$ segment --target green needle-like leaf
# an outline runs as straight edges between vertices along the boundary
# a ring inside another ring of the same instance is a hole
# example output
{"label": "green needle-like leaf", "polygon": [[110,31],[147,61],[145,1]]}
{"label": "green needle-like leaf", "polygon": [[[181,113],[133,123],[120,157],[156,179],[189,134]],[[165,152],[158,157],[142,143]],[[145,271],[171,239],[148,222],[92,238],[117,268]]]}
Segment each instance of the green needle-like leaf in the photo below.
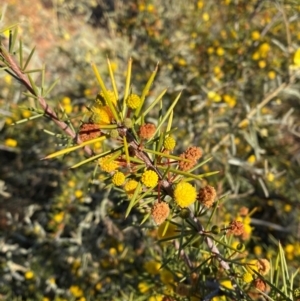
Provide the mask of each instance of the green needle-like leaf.
{"label": "green needle-like leaf", "polygon": [[166,132],[169,132],[171,130],[172,126],[174,112],[173,109],[170,114],[167,126]]}
{"label": "green needle-like leaf", "polygon": [[79,145],[74,146],[64,149],[61,150],[49,155],[42,159],[49,159],[57,157],[73,151],[83,147],[87,145],[92,144],[96,142],[101,142],[108,138],[106,136],[102,136],[100,137],[86,141],[82,143]]}
{"label": "green needle-like leaf", "polygon": [[129,95],[130,85],[131,76],[132,64],[132,60],[131,57],[128,61],[127,71],[126,78],[125,88],[124,92],[123,105],[123,116],[125,116],[125,112],[124,111],[126,107],[126,99],[127,99]]}
{"label": "green needle-like leaf", "polygon": [[19,61],[21,69],[23,69],[23,44],[21,38],[19,41]]}
{"label": "green needle-like leaf", "polygon": [[35,51],[35,46],[31,51],[25,63],[25,64],[22,69],[23,71],[24,73],[28,65],[29,64],[32,57]]}
{"label": "green needle-like leaf", "polygon": [[38,88],[35,84],[31,76],[28,74],[28,78],[31,84],[32,89],[34,90],[34,95],[36,96],[40,96],[39,93]]}
{"label": "green needle-like leaf", "polygon": [[[162,91],[158,96],[151,104],[146,110],[144,110],[142,114],[137,118],[135,123],[137,124],[141,124],[142,123],[142,119],[145,118],[145,117],[148,113],[152,111],[153,107],[159,102],[167,91],[167,89],[166,89]],[[137,117],[140,114],[136,114]]]}
{"label": "green needle-like leaf", "polygon": [[123,140],[124,148],[126,160],[127,165],[129,166],[130,164],[130,158],[128,149],[128,145],[126,137],[124,135]]}
{"label": "green needle-like leaf", "polygon": [[10,53],[13,53],[14,51],[15,46],[17,37],[18,37],[18,26],[16,26],[13,31],[12,36],[12,38],[11,43],[9,47]]}
{"label": "green needle-like leaf", "polygon": [[125,214],[125,218],[127,218],[135,204],[136,204],[136,200],[141,188],[141,182],[138,182],[138,184],[131,199]]}
{"label": "green needle-like leaf", "polygon": [[43,92],[42,96],[45,97],[49,94],[59,81],[59,79],[56,80],[52,83],[50,87]]}
{"label": "green needle-like leaf", "polygon": [[42,114],[39,114],[26,118],[19,120],[11,124],[11,126],[17,125],[25,122],[39,118],[45,116],[44,113],[40,113]]}
{"label": "green needle-like leaf", "polygon": [[119,150],[123,147],[120,147],[120,148],[108,151],[104,153],[99,154],[91,157],[85,160],[81,161],[78,163],[72,166],[71,169],[74,169],[79,167],[83,165],[101,158],[111,154],[115,154],[114,155],[111,159],[112,160],[116,159],[115,158],[120,156],[122,152],[120,151]]}
{"label": "green needle-like leaf", "polygon": [[150,212],[146,214],[145,215],[143,219],[140,224],[141,225],[145,223],[149,218],[151,214],[151,212]]}
{"label": "green needle-like leaf", "polygon": [[112,112],[113,115],[116,121],[119,121],[120,119],[117,112],[115,107],[110,98],[108,95],[107,90],[104,83],[96,66],[93,62],[92,64],[92,68],[96,76],[97,80],[104,95],[105,101],[106,99],[107,104]]}
{"label": "green needle-like leaf", "polygon": [[181,92],[180,92],[164,116],[161,121],[157,126],[156,130],[153,136],[154,138],[155,136],[160,129],[163,124],[165,121],[169,116],[172,112],[177,103],[180,98],[181,94]]}
{"label": "green needle-like leaf", "polygon": [[[19,23],[15,23],[15,24],[7,26],[7,27],[0,29],[0,34],[1,34],[7,31],[12,30],[19,25],[17,24]],[[2,16],[3,18],[3,15]],[[1,19],[2,21],[2,18]]]}
{"label": "green needle-like leaf", "polygon": [[141,97],[141,104],[137,110],[136,109],[135,115],[136,117],[139,116],[141,109],[144,103],[146,97],[149,92],[149,91],[157,73],[158,69],[158,63],[155,69],[152,73],[149,79],[142,92]]}
{"label": "green needle-like leaf", "polygon": [[117,100],[119,99],[118,92],[116,85],[116,84],[112,68],[111,64],[109,59],[107,57],[107,61],[109,72],[110,77],[114,93]]}

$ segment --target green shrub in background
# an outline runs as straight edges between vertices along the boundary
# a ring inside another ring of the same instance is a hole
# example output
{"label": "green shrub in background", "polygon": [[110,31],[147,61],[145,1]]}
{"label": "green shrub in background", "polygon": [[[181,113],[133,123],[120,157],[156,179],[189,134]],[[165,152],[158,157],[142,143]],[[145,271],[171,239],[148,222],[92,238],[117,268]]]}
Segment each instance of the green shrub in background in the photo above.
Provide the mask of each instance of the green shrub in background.
{"label": "green shrub in background", "polygon": [[[102,79],[94,63],[93,67],[99,86],[94,93],[83,83],[87,101],[74,102],[66,96],[57,104],[47,96],[53,89],[44,84],[45,68],[41,72],[41,79],[33,80],[23,53],[15,31],[10,37],[8,46],[1,46],[3,67],[28,89],[29,100],[24,111],[15,110],[14,119],[23,124],[23,144],[30,150],[27,155],[29,172],[38,174],[51,186],[37,196],[28,188],[39,201],[38,205],[27,206],[24,223],[8,216],[9,235],[3,239],[3,297],[22,296],[29,299],[122,300],[253,300],[261,298],[273,300],[297,300],[297,284],[295,280],[299,248],[296,239],[298,171],[297,149],[291,147],[297,133],[297,121],[292,116],[297,107],[290,104],[297,95],[298,52],[291,33],[295,22],[295,5],[246,3],[237,6],[227,1],[221,3],[223,9],[215,10],[211,5],[200,2],[171,8],[143,2],[129,5],[129,10],[119,10],[111,20],[117,33],[133,38],[134,49],[147,49],[146,56],[133,51],[134,64],[129,60],[124,84],[113,70],[116,65],[108,61],[107,76]],[[6,138],[3,144],[8,152],[16,149],[16,140],[9,136],[11,128],[4,127]],[[64,156],[56,161],[35,162],[46,152],[54,151],[55,143],[61,144],[61,149],[46,158]],[[162,64],[146,80],[144,76],[155,63],[157,57],[162,57]],[[257,19],[258,24],[248,25],[246,16],[254,18],[253,13],[268,15]],[[238,20],[233,20],[237,8],[246,13]],[[41,128],[51,136],[49,140],[40,134]],[[15,66],[12,55],[15,50],[19,61]],[[39,170],[40,165],[50,167],[48,173]],[[158,71],[155,89],[149,89]],[[288,47],[284,47],[282,36],[287,36]],[[28,158],[33,154],[40,154],[35,161]],[[276,23],[280,15],[286,23]],[[61,187],[51,194],[51,187]],[[273,25],[280,27],[270,34]],[[39,117],[47,121],[32,122]],[[284,250],[278,243],[278,238],[285,246]],[[282,32],[283,24],[290,26]],[[222,171],[213,177],[214,170]],[[68,167],[78,168],[73,173]],[[178,90],[184,89],[180,98]],[[85,151],[87,158],[81,159]],[[57,131],[53,124],[62,130]]]}

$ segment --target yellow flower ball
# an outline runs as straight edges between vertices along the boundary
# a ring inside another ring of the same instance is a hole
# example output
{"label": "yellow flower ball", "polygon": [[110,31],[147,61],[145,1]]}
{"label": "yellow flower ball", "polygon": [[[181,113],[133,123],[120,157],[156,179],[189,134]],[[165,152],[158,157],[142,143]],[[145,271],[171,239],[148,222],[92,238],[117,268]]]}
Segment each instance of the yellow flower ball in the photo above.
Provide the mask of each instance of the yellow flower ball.
{"label": "yellow flower ball", "polygon": [[132,193],[136,188],[138,184],[138,182],[134,180],[129,180],[129,182],[128,180],[124,186],[124,190],[128,193]]}
{"label": "yellow flower ball", "polygon": [[150,289],[150,285],[146,282],[141,282],[138,284],[138,288],[141,293],[145,293]]}
{"label": "yellow flower ball", "polygon": [[260,60],[258,63],[258,65],[261,69],[265,68],[267,64],[265,60]]}
{"label": "yellow flower ball", "polygon": [[133,94],[129,95],[129,96],[126,101],[127,106],[132,109],[136,109],[140,106],[141,102],[141,98],[136,94]]}
{"label": "yellow flower ball", "polygon": [[64,112],[67,114],[70,114],[71,113],[73,109],[72,105],[63,105]]}
{"label": "yellow flower ball", "polygon": [[216,54],[219,56],[223,56],[225,52],[223,48],[222,47],[218,47],[216,50]]}
{"label": "yellow flower ball", "polygon": [[207,22],[208,20],[209,22],[210,17],[208,13],[203,13],[202,16],[203,21]]}
{"label": "yellow flower ball", "polygon": [[252,259],[254,260],[250,260],[249,263],[248,261],[246,267],[247,271],[251,274],[255,274],[254,271],[256,272],[260,272],[258,270],[258,260],[256,259]]}
{"label": "yellow flower ball", "polygon": [[58,213],[53,216],[53,220],[58,224],[62,222],[64,218],[65,214],[62,210],[61,212]]}
{"label": "yellow flower ball", "polygon": [[75,191],[75,197],[77,198],[81,198],[83,195],[83,191],[78,189],[78,190]]}
{"label": "yellow flower ball", "polygon": [[291,212],[292,208],[293,209],[291,205],[289,204],[285,204],[283,208],[284,212]]}
{"label": "yellow flower ball", "polygon": [[268,74],[269,79],[273,80],[274,79],[276,78],[276,72],[274,71],[269,71]]}
{"label": "yellow flower ball", "polygon": [[158,177],[157,173],[152,170],[148,170],[144,172],[141,179],[142,183],[147,187],[155,187],[157,185],[158,181]]}
{"label": "yellow flower ball", "polygon": [[154,260],[153,260],[146,262],[144,265],[145,270],[150,274],[155,275],[157,275],[159,272],[161,265],[160,263]]}
{"label": "yellow flower ball", "polygon": [[90,108],[92,113],[91,117],[90,117],[92,122],[98,124],[102,124],[107,125],[105,124],[110,124],[113,117],[110,108],[107,106],[103,106],[99,104],[96,104]]}
{"label": "yellow flower ball", "polygon": [[26,272],[24,276],[26,280],[30,280],[34,278],[34,272],[30,270]]}
{"label": "yellow flower ball", "polygon": [[111,172],[116,170],[119,166],[118,162],[115,161],[110,159],[111,157],[112,156],[107,156],[100,159],[99,160],[99,165],[102,170],[107,172]]}
{"label": "yellow flower ball", "polygon": [[125,183],[125,175],[121,172],[119,171],[115,173],[112,179],[112,181],[116,186],[120,186],[123,185],[124,181]]}
{"label": "yellow flower ball", "polygon": [[284,249],[285,249],[285,251],[287,254],[292,253],[294,252],[295,248],[293,244],[287,244]]}
{"label": "yellow flower ball", "polygon": [[17,146],[17,141],[14,139],[9,138],[5,140],[4,144],[9,147],[13,147],[12,148]]}
{"label": "yellow flower ball", "polygon": [[160,271],[160,278],[162,283],[168,285],[168,284],[172,284],[174,281],[174,277],[172,273],[169,270],[163,269],[161,270]]}
{"label": "yellow flower ball", "polygon": [[243,274],[243,281],[246,283],[250,283],[253,279],[253,277],[251,273],[247,272]]}
{"label": "yellow flower ball", "polygon": [[252,59],[255,61],[259,60],[260,56],[259,52],[254,52],[252,56]]}
{"label": "yellow flower ball", "polygon": [[300,48],[298,48],[295,53],[294,56],[293,60],[294,64],[298,67],[300,66]]}
{"label": "yellow flower ball", "polygon": [[265,43],[261,44],[258,51],[261,58],[266,58],[271,48],[269,44],[268,43]]}
{"label": "yellow flower ball", "polygon": [[251,39],[254,41],[256,41],[260,39],[260,32],[256,30],[252,32],[251,35]]}
{"label": "yellow flower ball", "polygon": [[22,112],[22,116],[25,118],[29,118],[32,114],[30,110],[25,110]]}
{"label": "yellow flower ball", "polygon": [[170,136],[169,136],[165,138],[164,143],[164,148],[167,150],[173,150],[175,148],[176,142],[174,138]]}
{"label": "yellow flower ball", "polygon": [[[105,98],[104,93],[102,90],[97,96],[96,100],[97,101],[95,102],[103,105],[108,104],[106,99]],[[110,101],[115,105],[116,105],[117,101],[114,91],[108,90],[107,91],[106,90],[107,94],[107,95]]]}
{"label": "yellow flower ball", "polygon": [[62,99],[62,103],[65,107],[65,105],[70,105],[71,104],[71,100],[70,97],[65,97]]}
{"label": "yellow flower ball", "polygon": [[70,293],[75,297],[78,298],[83,296],[83,291],[80,287],[76,285],[72,285],[69,289]]}
{"label": "yellow flower ball", "polygon": [[214,53],[214,48],[213,47],[209,47],[207,50],[207,53],[210,55]]}
{"label": "yellow flower ball", "polygon": [[181,207],[187,207],[193,203],[195,202],[196,198],[197,195],[196,190],[190,183],[185,182],[181,182],[177,184],[174,190],[174,198],[177,204]]}
{"label": "yellow flower ball", "polygon": [[263,251],[262,247],[259,245],[258,245],[254,247],[254,254],[258,257],[259,255],[260,257]]}
{"label": "yellow flower ball", "polygon": [[256,156],[254,155],[250,155],[247,160],[250,164],[252,164],[256,162]]}

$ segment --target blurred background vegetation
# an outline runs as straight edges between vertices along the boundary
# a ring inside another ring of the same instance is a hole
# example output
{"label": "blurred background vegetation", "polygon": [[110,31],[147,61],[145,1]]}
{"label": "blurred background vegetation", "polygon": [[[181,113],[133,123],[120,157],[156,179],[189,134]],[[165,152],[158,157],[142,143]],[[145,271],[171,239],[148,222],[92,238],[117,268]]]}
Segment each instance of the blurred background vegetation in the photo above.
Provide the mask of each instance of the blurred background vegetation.
{"label": "blurred background vegetation", "polygon": [[[217,224],[226,224],[247,208],[251,214],[244,240],[250,257],[258,256],[273,259],[278,241],[283,245],[291,271],[299,267],[300,253],[299,200],[300,178],[300,95],[299,91],[300,51],[300,3],[296,0],[253,0],[161,1],[157,0],[115,1],[36,0],[34,8],[30,0],[8,0],[2,8],[1,28],[18,22],[25,53],[36,47],[30,68],[40,68],[46,63],[46,77],[49,84],[59,77],[59,83],[51,93],[49,103],[58,110],[61,106],[70,117],[78,120],[99,90],[89,62],[94,61],[102,74],[107,75],[106,57],[112,61],[120,92],[124,85],[124,74],[129,56],[133,58],[133,92],[139,94],[159,61],[159,73],[149,99],[168,87],[164,102],[167,108],[180,90],[184,91],[174,116],[177,127],[177,146],[174,154],[179,154],[190,145],[200,146],[204,152],[204,159],[214,157],[204,168],[203,172],[218,170],[219,174],[206,180],[216,187],[219,197],[226,195],[218,210]],[[138,225],[143,214],[135,211],[127,220],[123,219],[126,206],[115,191],[106,190],[102,175],[97,175],[93,185],[88,185],[94,167],[86,167],[73,171],[67,169],[76,159],[76,155],[63,159],[44,161],[39,160],[65,143],[48,132],[60,133],[47,119],[27,120],[32,114],[33,100],[23,95],[24,89],[5,72],[0,73],[0,300],[129,300],[130,296],[137,300],[161,300],[167,286],[171,288],[177,277],[166,269],[156,273],[148,267],[160,261],[161,247],[154,243],[157,239],[156,227],[149,222],[142,230]],[[3,39],[8,38],[8,32],[3,32]],[[13,126],[19,119],[25,122]],[[174,300],[185,300],[175,295]]]}

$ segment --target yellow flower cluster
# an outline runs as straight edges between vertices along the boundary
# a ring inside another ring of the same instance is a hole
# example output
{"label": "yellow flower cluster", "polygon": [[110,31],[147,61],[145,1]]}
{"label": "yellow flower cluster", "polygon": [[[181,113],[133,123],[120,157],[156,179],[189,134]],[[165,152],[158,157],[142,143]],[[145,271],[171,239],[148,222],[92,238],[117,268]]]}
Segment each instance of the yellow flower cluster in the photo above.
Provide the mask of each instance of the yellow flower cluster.
{"label": "yellow flower cluster", "polygon": [[141,98],[136,94],[133,94],[129,95],[129,96],[126,101],[127,106],[132,109],[136,109],[140,106],[141,102]]}
{"label": "yellow flower cluster", "polygon": [[165,149],[170,151],[174,149],[176,144],[176,143],[175,139],[171,136],[169,136],[165,138],[164,143],[164,147]]}
{"label": "yellow flower cluster", "polygon": [[111,156],[107,156],[100,159],[99,160],[99,165],[102,170],[107,172],[111,172],[117,169],[119,166],[118,162],[111,160]]}
{"label": "yellow flower cluster", "polygon": [[197,196],[196,189],[189,183],[185,182],[181,182],[177,184],[174,190],[174,197],[177,204],[181,207],[187,207],[193,203],[196,199],[196,194]]}
{"label": "yellow flower cluster", "polygon": [[295,51],[294,55],[293,60],[294,65],[297,65],[295,66],[300,67],[300,48],[299,48]]}
{"label": "yellow flower cluster", "polygon": [[252,32],[251,35],[251,39],[254,41],[256,41],[260,39],[260,32],[256,30]]}
{"label": "yellow flower cluster", "polygon": [[221,94],[219,94],[214,91],[209,91],[207,94],[208,99],[213,101],[216,102],[220,102],[222,99],[220,95]]}
{"label": "yellow flower cluster", "polygon": [[62,105],[66,114],[70,114],[71,113],[73,109],[71,103],[71,99],[68,97],[64,97],[61,102],[62,102]]}
{"label": "yellow flower cluster", "polygon": [[243,274],[243,281],[246,283],[250,283],[253,279],[253,277],[251,273],[247,272]]}
{"label": "yellow flower cluster", "polygon": [[77,190],[76,189],[74,193],[76,198],[81,198],[83,195],[83,191],[78,189]]}
{"label": "yellow flower cluster", "polygon": [[143,184],[147,187],[151,187],[152,188],[156,186],[158,182],[158,177],[157,173],[152,170],[146,170],[142,175],[142,176],[141,180]]}
{"label": "yellow flower cluster", "polygon": [[34,278],[34,272],[30,270],[28,271],[26,271],[24,276],[26,280],[30,280]]}
{"label": "yellow flower cluster", "polygon": [[9,147],[16,147],[17,145],[17,141],[14,139],[9,138],[5,140],[4,144]]}
{"label": "yellow flower cluster", "polygon": [[286,257],[288,260],[292,260],[296,257],[299,257],[300,255],[300,243],[298,242],[293,243],[295,244],[287,244],[284,249]]}
{"label": "yellow flower cluster", "polygon": [[128,180],[124,186],[124,190],[130,195],[133,194],[138,184],[138,182],[134,180],[129,180],[129,182]]}
{"label": "yellow flower cluster", "polygon": [[90,119],[92,123],[101,124],[103,125],[110,124],[112,120],[112,116],[113,118],[110,108],[107,106],[102,106],[101,104],[97,103],[91,107],[91,110],[92,114],[90,118]]}
{"label": "yellow flower cluster", "polygon": [[120,186],[125,182],[125,175],[121,172],[116,172],[113,177],[112,180],[112,182],[115,184],[113,185]]}
{"label": "yellow flower cluster", "polygon": [[227,103],[230,108],[231,108],[235,107],[236,103],[236,101],[235,97],[231,96],[232,95],[225,94],[224,96],[223,94],[223,99],[225,103]]}
{"label": "yellow flower cluster", "polygon": [[65,216],[65,215],[64,211],[61,211],[57,213],[53,216],[53,221],[54,219],[55,223],[60,224],[63,220]]}
{"label": "yellow flower cluster", "polygon": [[70,293],[75,297],[78,298],[83,296],[83,291],[80,287],[76,285],[72,285],[69,289]]}
{"label": "yellow flower cluster", "polygon": [[157,275],[159,272],[161,265],[159,262],[152,260],[147,262],[144,265],[145,270],[150,274],[153,275]]}
{"label": "yellow flower cluster", "polygon": [[[103,91],[102,91],[97,95],[96,102],[99,104],[103,105],[107,105],[107,102],[104,95]],[[110,90],[107,90],[107,94],[109,98],[110,101],[115,105],[116,105],[117,101],[116,97],[114,92]]]}

